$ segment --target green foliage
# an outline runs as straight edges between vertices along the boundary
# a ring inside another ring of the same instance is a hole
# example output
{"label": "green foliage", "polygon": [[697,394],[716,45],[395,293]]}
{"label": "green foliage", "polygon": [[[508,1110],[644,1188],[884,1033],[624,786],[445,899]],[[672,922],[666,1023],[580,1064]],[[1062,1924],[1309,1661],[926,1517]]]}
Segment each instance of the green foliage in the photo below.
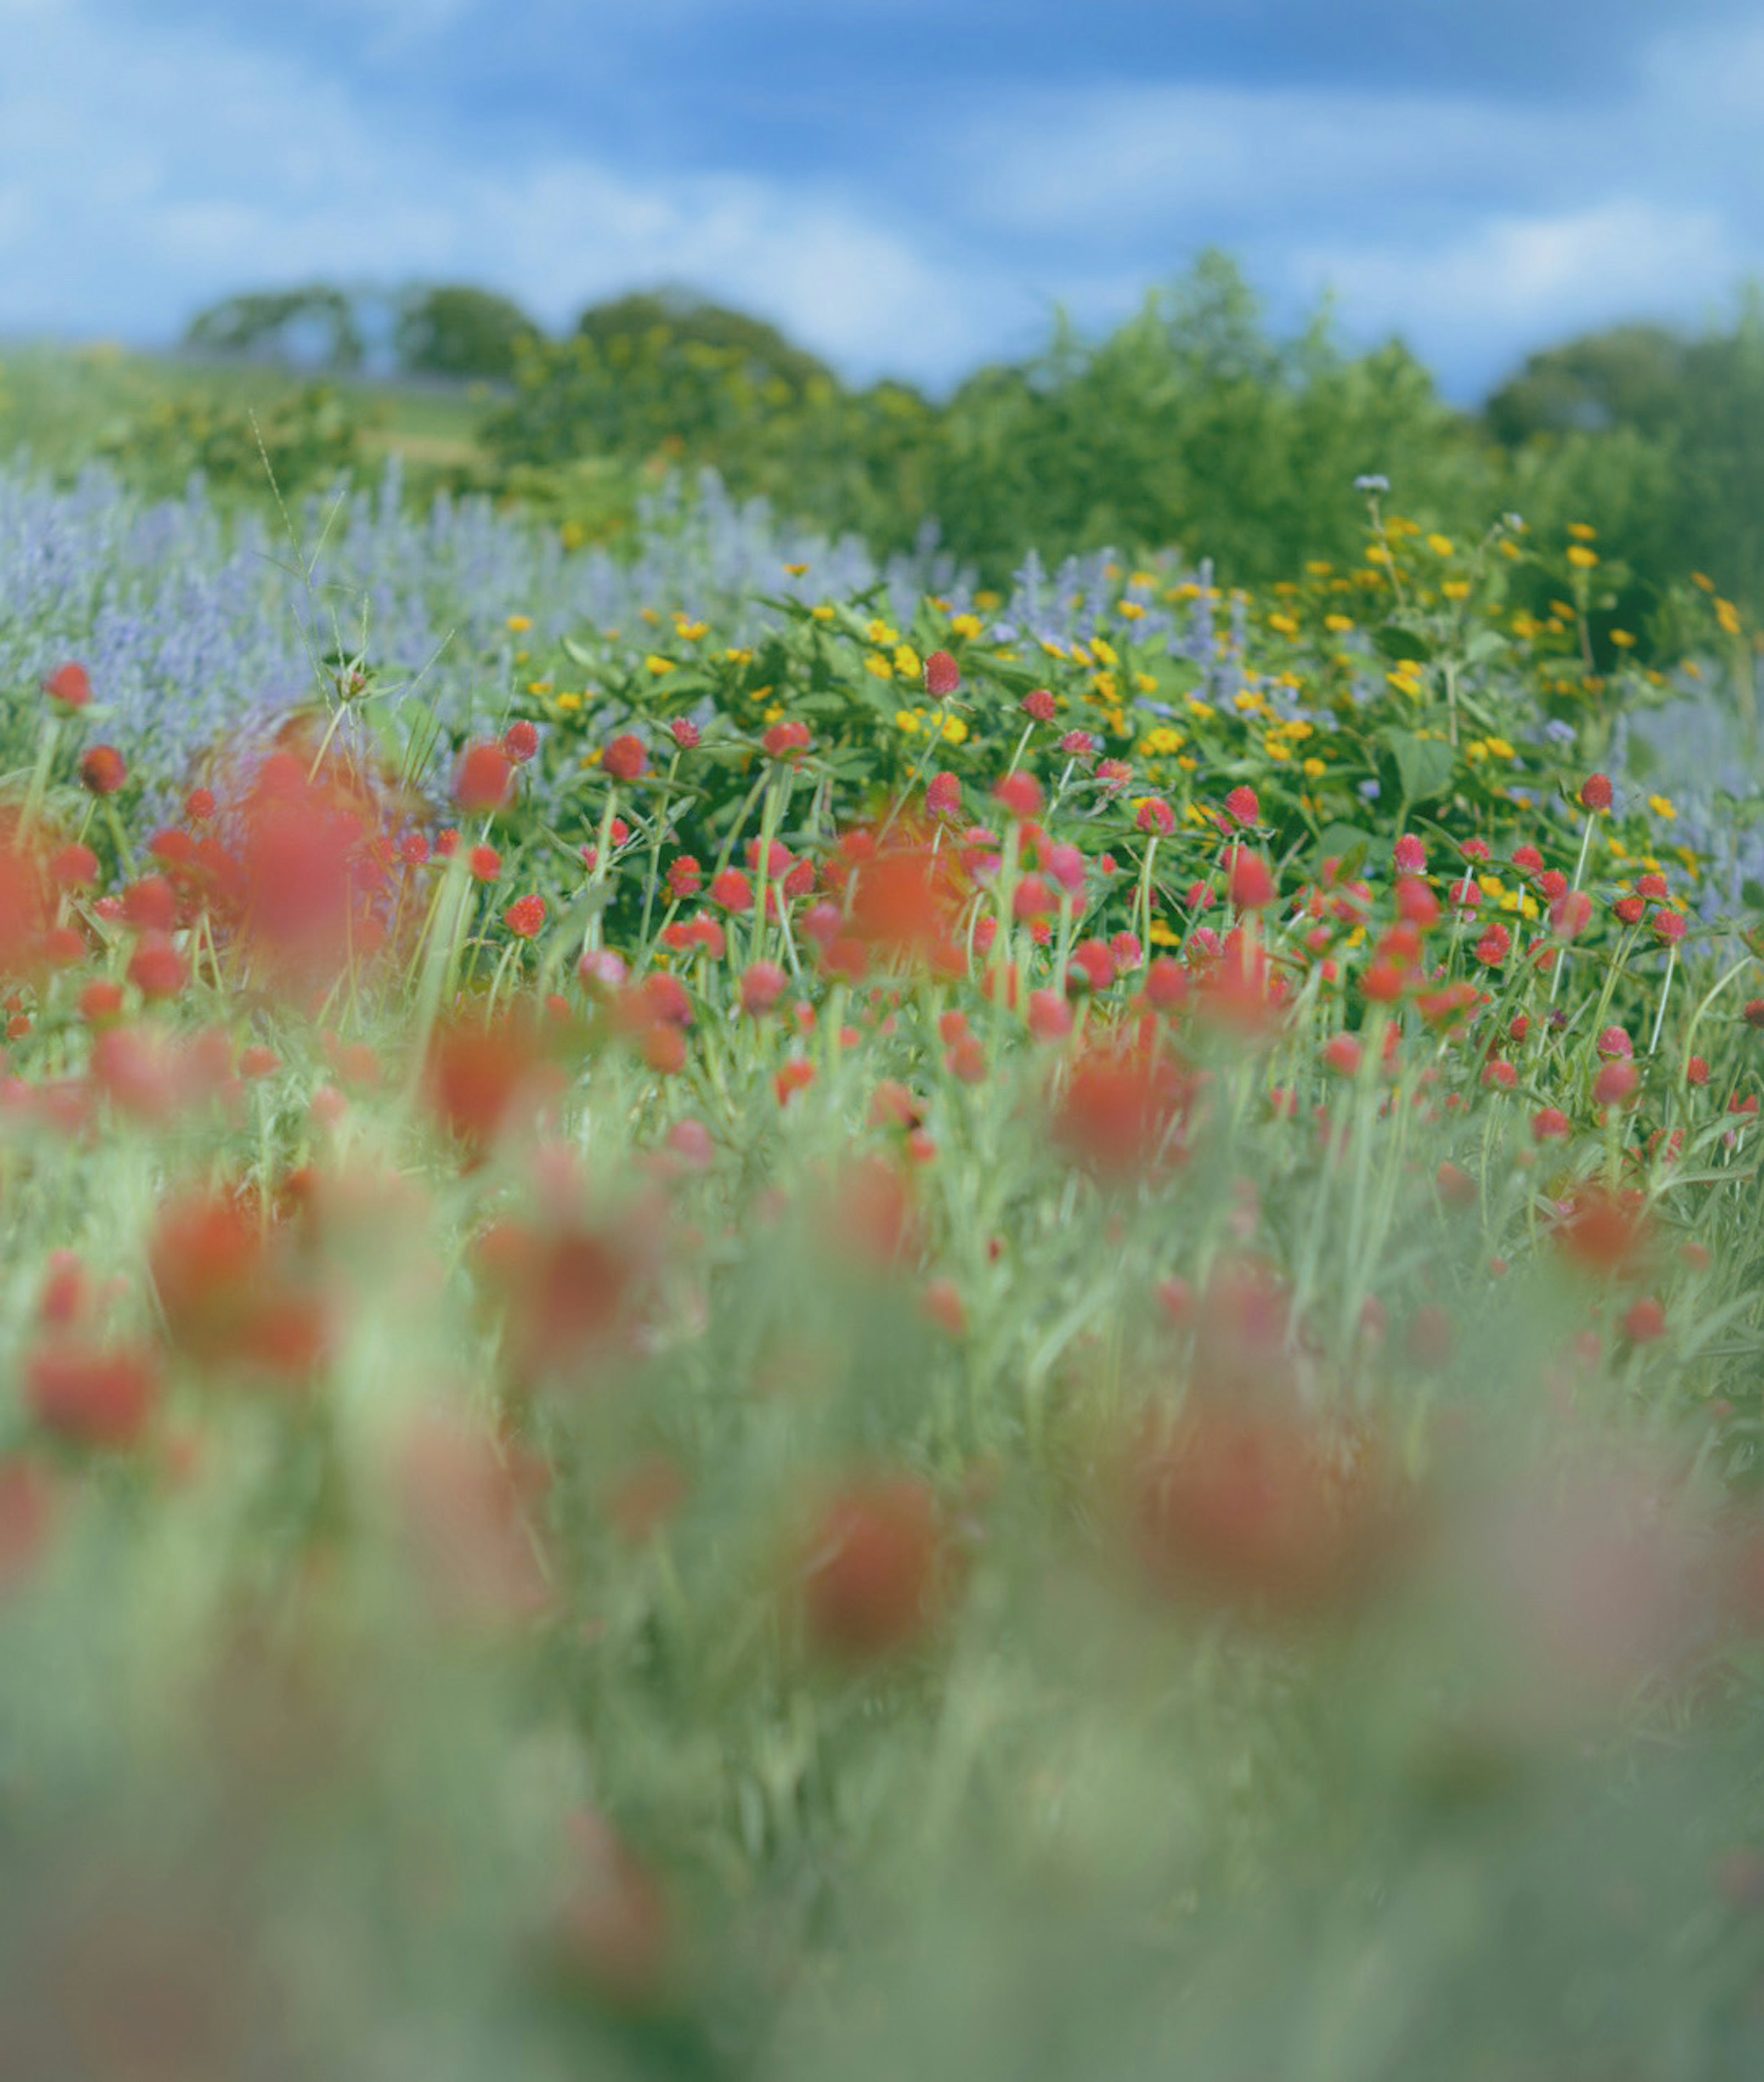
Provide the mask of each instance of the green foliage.
{"label": "green foliage", "polygon": [[235,295],[199,311],[186,329],[184,344],[192,351],[224,355],[251,356],[309,365],[337,372],[359,370],[366,359],[367,346],[355,298],[350,293],[331,284],[315,284],[285,291],[250,292]]}
{"label": "green foliage", "polygon": [[367,415],[331,386],[311,384],[263,408],[178,398],[162,399],[143,414],[111,424],[96,441],[97,454],[120,466],[132,481],[152,495],[175,495],[198,473],[222,495],[255,495],[268,488],[271,478],[284,494],[331,481],[363,461],[363,438],[371,423]]}
{"label": "green foliage", "polygon": [[447,285],[417,289],[402,300],[394,331],[394,346],[399,369],[413,374],[492,380],[512,380],[520,348],[538,339],[538,328],[524,311],[509,298],[467,285]]}

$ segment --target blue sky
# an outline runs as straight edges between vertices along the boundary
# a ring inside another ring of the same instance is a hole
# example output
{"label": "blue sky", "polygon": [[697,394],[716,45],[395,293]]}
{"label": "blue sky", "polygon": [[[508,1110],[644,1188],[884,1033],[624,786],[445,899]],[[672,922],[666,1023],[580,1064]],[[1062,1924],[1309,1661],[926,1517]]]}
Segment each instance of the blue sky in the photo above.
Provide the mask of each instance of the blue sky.
{"label": "blue sky", "polygon": [[939,390],[983,360],[1033,351],[1058,300],[1089,330],[1116,322],[1210,242],[1237,254],[1277,327],[1296,326],[1327,288],[1348,343],[1402,334],[1460,402],[1473,400],[1533,347],[1631,315],[1697,326],[1730,318],[1741,280],[1764,269],[1764,16],[1753,0],[0,0],[0,333],[169,341],[195,307],[234,289],[308,280],[466,280],[505,289],[551,325],[621,289],[677,281],[770,317],[855,379],[897,373]]}

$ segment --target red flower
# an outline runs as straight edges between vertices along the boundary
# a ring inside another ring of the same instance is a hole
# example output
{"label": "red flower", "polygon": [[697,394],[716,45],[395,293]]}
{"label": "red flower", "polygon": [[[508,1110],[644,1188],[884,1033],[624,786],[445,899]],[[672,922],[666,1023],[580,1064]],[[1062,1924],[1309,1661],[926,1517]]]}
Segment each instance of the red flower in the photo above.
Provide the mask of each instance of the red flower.
{"label": "red flower", "polygon": [[683,752],[697,749],[702,742],[702,734],[697,723],[687,718],[678,718],[669,725],[670,733],[677,748]]}
{"label": "red flower", "polygon": [[726,911],[744,913],[752,909],[753,904],[753,888],[746,874],[733,867],[723,870],[714,877],[710,887],[710,900]]}
{"label": "red flower", "polygon": [[1623,1319],[1623,1329],[1631,1343],[1639,1344],[1657,1341],[1665,1336],[1666,1327],[1665,1311],[1661,1303],[1652,1297],[1644,1297],[1635,1301],[1626,1313]]}
{"label": "red flower", "polygon": [[1425,845],[1418,836],[1406,833],[1396,841],[1395,850],[1395,865],[1399,875],[1405,876],[1418,876],[1424,873],[1426,864]]}
{"label": "red flower", "polygon": [[480,845],[472,849],[468,862],[470,871],[473,878],[479,882],[493,883],[500,875],[501,864],[500,856],[495,849],[487,845]]}
{"label": "red flower", "polygon": [[1645,900],[1639,896],[1627,896],[1614,901],[1613,910],[1618,920],[1627,926],[1634,926],[1640,923],[1645,911]]}
{"label": "red flower", "polygon": [[120,754],[112,746],[100,745],[90,748],[81,759],[79,771],[82,785],[94,795],[108,796],[119,791],[126,782],[127,769]]}
{"label": "red flower", "polygon": [[1045,689],[1037,689],[1032,691],[1024,697],[1020,705],[1023,711],[1034,721],[1045,724],[1053,723],[1057,715],[1057,704],[1051,691]]}
{"label": "red flower", "polygon": [[1273,902],[1277,891],[1268,863],[1258,854],[1239,845],[1229,849],[1226,857],[1230,900],[1239,910],[1261,910]]}
{"label": "red flower", "polygon": [[455,777],[454,798],[459,808],[469,813],[491,812],[501,809],[508,797],[513,777],[509,757],[501,744],[483,742],[470,746],[462,757]]}
{"label": "red flower", "polygon": [[128,969],[129,978],[149,1001],[175,997],[189,981],[188,966],[170,938],[162,933],[150,932],[144,934],[132,955]]}
{"label": "red flower", "polygon": [[1171,836],[1175,828],[1175,816],[1169,805],[1160,799],[1152,798],[1142,803],[1136,814],[1136,828],[1142,832],[1161,837]]}
{"label": "red flower", "polygon": [[1611,807],[1614,794],[1612,784],[1609,778],[1602,773],[1593,773],[1585,781],[1579,792],[1580,803],[1589,813],[1607,810]]}
{"label": "red flower", "polygon": [[187,795],[184,806],[186,817],[192,823],[204,823],[213,816],[217,807],[216,798],[212,791],[205,787],[196,787]]}
{"label": "red flower", "polygon": [[1476,943],[1474,950],[1476,959],[1483,966],[1495,967],[1504,962],[1511,950],[1511,934],[1504,925],[1496,921],[1490,925]]}
{"label": "red flower", "polygon": [[100,1449],[124,1449],[138,1442],[159,1399],[159,1381],[150,1359],[143,1353],[59,1339],[36,1348],[25,1361],[25,1398],[33,1419],[45,1429],[74,1443]]}
{"label": "red flower", "polygon": [[811,734],[806,724],[797,719],[786,719],[773,725],[765,733],[762,740],[762,748],[768,757],[779,761],[791,758],[808,750],[811,743]]}
{"label": "red flower", "polygon": [[70,662],[58,668],[43,682],[44,691],[57,703],[70,712],[81,709],[90,704],[92,692],[89,676],[83,664]]}
{"label": "red flower", "polygon": [[918,1642],[935,1622],[941,1593],[943,1535],[935,1500],[924,1482],[905,1477],[855,1481],[835,1496],[823,1510],[806,1543],[800,1566],[804,1616],[809,1642],[818,1651],[842,1661],[869,1662],[888,1657]]}
{"label": "red flower", "polygon": [[926,692],[935,698],[943,699],[954,693],[961,684],[960,668],[953,657],[946,651],[940,650],[932,653],[926,659],[924,665],[924,682]]}
{"label": "red flower", "polygon": [[1550,915],[1551,931],[1557,938],[1565,941],[1574,939],[1590,923],[1593,908],[1591,898],[1584,891],[1568,890],[1551,904]]}
{"label": "red flower", "polygon": [[538,751],[539,740],[537,728],[532,721],[522,719],[511,723],[501,740],[501,747],[509,761],[515,765],[523,765],[531,760]]}
{"label": "red flower", "polygon": [[536,937],[544,925],[547,908],[544,898],[537,895],[531,895],[516,900],[504,913],[504,923],[510,933],[521,940],[531,940]]}
{"label": "red flower", "polygon": [[1035,776],[1020,769],[1004,777],[995,786],[993,794],[1011,817],[1022,821],[1039,816],[1044,803],[1043,790]]}
{"label": "red flower", "polygon": [[957,819],[961,814],[960,784],[957,776],[947,773],[940,773],[932,778],[926,791],[926,806],[931,815],[942,819]]}
{"label": "red flower", "polygon": [[617,737],[606,748],[601,763],[603,770],[614,782],[631,784],[639,779],[648,769],[647,752],[639,737],[627,733]]}
{"label": "red flower", "polygon": [[696,858],[684,854],[676,857],[665,873],[670,896],[674,902],[683,901],[697,893],[702,884],[702,867]]}
{"label": "red flower", "polygon": [[741,979],[741,1000],[743,1010],[750,1016],[762,1016],[773,1009],[787,987],[788,980],[783,969],[774,963],[761,960],[750,965]]}
{"label": "red flower", "polygon": [[1225,807],[1228,814],[1239,825],[1246,828],[1253,827],[1260,822],[1260,807],[1257,797],[1252,788],[1241,785],[1230,792],[1225,799]]}

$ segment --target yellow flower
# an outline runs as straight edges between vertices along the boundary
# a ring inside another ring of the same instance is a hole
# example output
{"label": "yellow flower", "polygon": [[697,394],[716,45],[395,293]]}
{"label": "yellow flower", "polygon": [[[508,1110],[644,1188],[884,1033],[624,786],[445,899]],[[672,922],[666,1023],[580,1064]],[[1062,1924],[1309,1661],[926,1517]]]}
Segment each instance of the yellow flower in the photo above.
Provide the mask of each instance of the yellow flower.
{"label": "yellow flower", "polygon": [[867,634],[871,642],[884,647],[891,647],[900,641],[898,632],[880,618],[871,620],[867,626]]}
{"label": "yellow flower", "polygon": [[1442,582],[1441,590],[1445,597],[1454,602],[1460,602],[1467,598],[1470,592],[1468,581],[1454,580]]}
{"label": "yellow flower", "polygon": [[1489,757],[1488,746],[1481,740],[1471,740],[1464,745],[1464,756],[1467,761],[1474,765],[1485,761]]}
{"label": "yellow flower", "polygon": [[506,626],[511,633],[523,633],[530,630],[533,626],[531,617],[523,614],[512,614],[507,617]]}
{"label": "yellow flower", "polygon": [[1613,644],[1621,649],[1627,650],[1635,647],[1638,639],[1631,633],[1622,629],[1613,629],[1610,633],[1610,639]]}
{"label": "yellow flower", "polygon": [[1732,602],[1724,598],[1717,598],[1714,603],[1719,626],[1725,634],[1737,637],[1741,634],[1741,624],[1738,610]]}
{"label": "yellow flower", "polygon": [[1156,574],[1142,571],[1137,571],[1129,575],[1129,585],[1134,588],[1149,589],[1155,586],[1157,580]]}
{"label": "yellow flower", "polygon": [[1117,613],[1123,617],[1131,621],[1136,621],[1143,617],[1146,611],[1142,603],[1129,599],[1124,599],[1117,604]]}
{"label": "yellow flower", "polygon": [[547,694],[551,691],[552,684],[550,681],[541,680],[528,683],[527,692],[534,696]]}
{"label": "yellow flower", "polygon": [[1453,555],[1454,550],[1454,546],[1450,538],[1438,533],[1429,533],[1427,539],[1428,546],[1437,555],[1443,558]]}
{"label": "yellow flower", "polygon": [[767,707],[762,713],[762,720],[768,726],[783,720],[785,712],[782,706],[774,704]]}
{"label": "yellow flower", "polygon": [[661,618],[657,612],[646,606],[639,609],[639,616],[647,624],[652,626],[658,626]]}
{"label": "yellow flower", "polygon": [[1041,647],[1047,655],[1058,660],[1064,660],[1067,655],[1066,651],[1060,643],[1047,639],[1041,639]]}
{"label": "yellow flower", "polygon": [[1302,741],[1315,734],[1315,726],[1306,719],[1294,718],[1286,722],[1282,727],[1285,735],[1293,741]]}
{"label": "yellow flower", "polygon": [[894,719],[896,725],[904,734],[909,735],[916,734],[921,727],[918,716],[913,711],[904,709],[897,712]]}
{"label": "yellow flower", "polygon": [[1715,589],[1714,581],[1701,571],[1694,571],[1690,575],[1692,583],[1703,591],[1713,594]]}
{"label": "yellow flower", "polygon": [[1091,640],[1090,650],[1105,666],[1112,668],[1119,664],[1118,654],[1104,638],[1096,637]]}
{"label": "yellow flower", "polygon": [[572,551],[580,547],[586,539],[586,529],[579,520],[571,520],[563,523],[559,530],[559,540],[562,546],[568,551]]}
{"label": "yellow flower", "polygon": [[1074,641],[1070,647],[1067,654],[1071,660],[1088,668],[1094,667],[1095,660],[1091,651],[1082,643]]}
{"label": "yellow flower", "polygon": [[1309,757],[1302,763],[1302,770],[1309,778],[1316,779],[1323,778],[1327,773],[1325,761],[1317,757]]}
{"label": "yellow flower", "polygon": [[942,731],[944,740],[952,745],[958,746],[965,742],[969,734],[968,723],[960,715],[951,711],[943,715]]}
{"label": "yellow flower", "polygon": [[981,589],[975,594],[975,605],[984,611],[992,611],[1002,605],[1002,596],[995,591],[990,589]]}
{"label": "yellow flower", "polygon": [[1505,740],[1498,736],[1490,735],[1484,741],[1488,752],[1492,757],[1509,761],[1514,759],[1517,756],[1513,747]]}
{"label": "yellow flower", "polygon": [[707,632],[707,625],[702,621],[695,622],[676,617],[676,633],[683,641],[694,642],[703,638]]}
{"label": "yellow flower", "polygon": [[1184,753],[1179,756],[1175,762],[1179,768],[1184,771],[1191,773],[1197,770],[1198,762],[1192,756]]}
{"label": "yellow flower", "polygon": [[1268,757],[1277,761],[1285,761],[1292,757],[1291,749],[1284,740],[1270,732],[1263,740],[1263,748]]}
{"label": "yellow flower", "polygon": [[1118,700],[1119,688],[1116,675],[1110,671],[1097,673],[1093,682],[1094,689],[1098,697],[1108,703]]}
{"label": "yellow flower", "polygon": [[1597,538],[1597,529],[1588,524],[1577,522],[1568,524],[1568,532],[1571,538],[1576,542],[1589,543]]}
{"label": "yellow flower", "polygon": [[1142,694],[1150,695],[1157,692],[1158,683],[1154,676],[1148,672],[1140,672],[1134,674],[1133,681],[1136,690]]}
{"label": "yellow flower", "polygon": [[1350,617],[1333,613],[1324,617],[1324,626],[1327,631],[1336,634],[1344,634],[1351,631],[1356,626]]}
{"label": "yellow flower", "polygon": [[742,665],[751,662],[752,654],[751,650],[736,647],[731,647],[725,650],[724,655],[726,660]]}
{"label": "yellow flower", "polygon": [[1307,561],[1305,567],[1307,575],[1315,578],[1327,578],[1331,575],[1332,565],[1327,561]]}
{"label": "yellow flower", "polygon": [[1618,858],[1627,858],[1629,850],[1621,840],[1612,835],[1607,837],[1606,843],[1610,852]]}
{"label": "yellow flower", "polygon": [[584,698],[580,694],[574,693],[566,693],[557,697],[555,706],[561,713],[574,713],[582,708]]}
{"label": "yellow flower", "polygon": [[1597,553],[1580,543],[1574,543],[1567,551],[1567,561],[1576,568],[1589,570],[1596,567],[1599,560]]}
{"label": "yellow flower", "polygon": [[1648,805],[1656,816],[1669,821],[1676,820],[1677,814],[1676,808],[1669,798],[1662,794],[1654,793],[1648,798]]}
{"label": "yellow flower", "polygon": [[1174,932],[1161,920],[1154,920],[1148,928],[1148,938],[1152,945],[1177,949],[1181,944],[1180,936]]}
{"label": "yellow flower", "polygon": [[1504,537],[1498,545],[1500,553],[1510,560],[1517,560],[1521,554],[1519,546],[1510,539]]}
{"label": "yellow flower", "polygon": [[799,577],[805,574],[810,567],[807,563],[787,563],[783,567],[786,573],[792,576]]}
{"label": "yellow flower", "polygon": [[905,678],[918,678],[922,669],[919,656],[911,646],[903,643],[896,647],[893,655],[893,661],[897,673]]}
{"label": "yellow flower", "polygon": [[1182,732],[1168,725],[1161,725],[1153,729],[1142,741],[1140,748],[1143,756],[1155,757],[1173,755],[1180,750],[1186,740]]}
{"label": "yellow flower", "polygon": [[879,680],[888,681],[894,677],[894,668],[889,660],[880,653],[871,652],[866,654],[863,661],[866,669]]}
{"label": "yellow flower", "polygon": [[1190,713],[1199,719],[1205,719],[1213,718],[1217,713],[1216,710],[1206,702],[1197,698],[1189,697],[1186,703]]}
{"label": "yellow flower", "polygon": [[673,669],[673,661],[664,656],[652,653],[645,659],[646,668],[651,674],[658,676],[666,674]]}
{"label": "yellow flower", "polygon": [[952,617],[951,627],[953,634],[964,639],[973,639],[979,638],[983,633],[983,625],[978,617],[972,613],[961,613]]}
{"label": "yellow flower", "polygon": [[531,654],[525,649],[515,651],[513,655],[514,663],[519,664],[528,663]]}
{"label": "yellow flower", "polygon": [[1299,623],[1292,617],[1282,612],[1269,614],[1267,619],[1268,627],[1278,633],[1289,637],[1296,637],[1299,632]]}
{"label": "yellow flower", "polygon": [[812,617],[818,621],[827,622],[834,618],[835,609],[831,604],[824,603],[813,606],[811,610]]}
{"label": "yellow flower", "polygon": [[1247,688],[1240,689],[1233,698],[1234,704],[1241,713],[1248,714],[1260,710],[1265,705],[1265,698],[1258,691]]}

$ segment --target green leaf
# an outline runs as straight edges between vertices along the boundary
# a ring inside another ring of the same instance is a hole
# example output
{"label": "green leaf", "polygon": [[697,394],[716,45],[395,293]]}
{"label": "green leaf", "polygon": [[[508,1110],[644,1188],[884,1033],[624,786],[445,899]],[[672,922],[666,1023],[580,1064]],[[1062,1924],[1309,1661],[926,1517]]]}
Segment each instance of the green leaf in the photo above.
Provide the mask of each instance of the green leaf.
{"label": "green leaf", "polygon": [[1374,836],[1361,828],[1339,821],[1330,824],[1318,837],[1314,848],[1314,857],[1319,865],[1324,859],[1335,858],[1343,862],[1344,873],[1351,876],[1375,843]]}
{"label": "green leaf", "polygon": [[1512,649],[1510,639],[1499,630],[1491,628],[1483,628],[1475,632],[1463,647],[1463,659],[1467,664],[1477,665],[1502,655]]}
{"label": "green leaf", "polygon": [[1421,663],[1430,661],[1434,654],[1434,647],[1429,640],[1417,631],[1387,623],[1370,631],[1374,646],[1385,655],[1392,659]]}
{"label": "green leaf", "polygon": [[1450,744],[1438,738],[1424,738],[1415,731],[1386,729],[1379,736],[1396,762],[1403,794],[1410,803],[1424,801],[1444,792],[1450,785],[1455,769],[1455,757]]}
{"label": "green leaf", "polygon": [[1749,910],[1764,911],[1764,886],[1754,879],[1748,878],[1742,883],[1741,893],[1742,900]]}

